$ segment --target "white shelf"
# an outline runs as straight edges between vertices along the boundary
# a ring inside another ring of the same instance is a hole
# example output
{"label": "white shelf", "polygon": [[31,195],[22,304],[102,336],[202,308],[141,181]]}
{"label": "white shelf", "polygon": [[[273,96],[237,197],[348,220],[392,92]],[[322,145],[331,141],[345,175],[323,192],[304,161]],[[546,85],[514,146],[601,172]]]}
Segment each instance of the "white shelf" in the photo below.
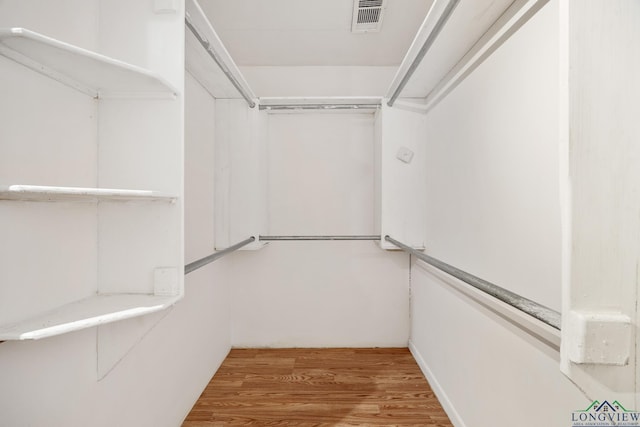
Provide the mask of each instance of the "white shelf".
{"label": "white shelf", "polygon": [[65,305],[46,313],[18,323],[0,326],[0,340],[24,340],[39,339],[58,335],[147,314],[159,311],[167,308],[179,300],[181,296],[161,296],[137,294],[119,294],[117,295],[97,295]]}
{"label": "white shelf", "polygon": [[[152,316],[118,327],[113,322],[167,309],[177,302],[184,294],[183,202],[184,102],[182,95],[184,84],[184,13],[156,14],[161,4],[133,7],[125,0],[98,0],[99,9],[77,10],[78,16],[61,13],[56,2],[45,2],[25,15],[23,6],[0,7],[6,14],[0,27],[0,65],[2,69],[3,121],[14,125],[3,126],[2,163],[11,164],[0,181],[0,205],[5,225],[0,236],[6,278],[0,297],[12,309],[0,316],[0,341],[40,339],[102,325],[97,347],[102,371],[110,361],[117,362],[162,316]],[[77,19],[94,23],[79,33],[72,26]],[[55,17],[56,25],[39,26],[47,16]],[[36,25],[28,29],[25,19]],[[33,296],[42,299],[36,305]]]}
{"label": "white shelf", "polygon": [[[242,99],[242,95],[229,79],[225,72],[229,74],[246,93],[252,99],[256,99],[255,95],[211,24],[197,0],[186,0],[185,5],[187,16],[191,24],[195,27],[202,38],[207,39],[209,52],[203,47],[191,30],[187,28],[185,34],[185,68],[214,98],[229,99]],[[211,56],[215,56],[220,63],[219,66]]]}
{"label": "white shelf", "polygon": [[98,98],[131,97],[173,97],[178,91],[161,77],[147,70],[43,35],[23,28],[0,28],[0,54],[86,94]]}
{"label": "white shelf", "polygon": [[[547,1],[533,0],[495,0],[491,2],[471,1],[460,1],[429,49],[417,66],[401,92],[399,97],[410,98],[434,98],[444,89],[450,90],[449,85],[455,76],[457,83],[469,74],[468,65],[477,66],[488,54],[483,47],[509,19],[521,9],[528,9],[536,2],[540,8]],[[432,35],[433,30],[449,2],[437,0],[425,19],[398,69],[385,97],[390,98],[396,90],[423,48]],[[496,40],[504,40],[501,34]],[[475,55],[481,50],[481,55]],[[464,69],[462,74],[457,73]]]}
{"label": "white shelf", "polygon": [[154,201],[175,202],[176,197],[155,191],[141,190],[117,189],[90,188],[72,187],[42,186],[26,185],[12,185],[8,186],[0,186],[0,200],[44,201],[86,200],[90,201],[95,200],[130,201]]}

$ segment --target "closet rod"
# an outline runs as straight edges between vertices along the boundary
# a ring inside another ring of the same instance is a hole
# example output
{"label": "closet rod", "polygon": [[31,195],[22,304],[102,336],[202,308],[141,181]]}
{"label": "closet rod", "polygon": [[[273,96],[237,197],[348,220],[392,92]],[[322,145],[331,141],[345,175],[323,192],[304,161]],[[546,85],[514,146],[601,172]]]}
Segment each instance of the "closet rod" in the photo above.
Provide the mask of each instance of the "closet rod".
{"label": "closet rod", "polygon": [[403,89],[435,41],[459,2],[459,0],[450,0],[419,51],[387,103],[391,108]]}
{"label": "closet rod", "polygon": [[396,240],[387,235],[384,239],[387,241],[434,267],[505,303],[525,313],[558,330],[561,330],[561,313],[519,295],[473,275],[427,255]]}
{"label": "closet rod", "polygon": [[255,241],[255,237],[251,237],[220,251],[217,251],[210,255],[195,261],[186,265],[184,271],[185,275],[206,265],[216,260],[249,244]]}
{"label": "closet rod", "polygon": [[306,235],[308,236],[259,236],[260,241],[331,241],[338,241],[336,240],[344,241],[367,240],[380,240],[382,236],[378,235],[336,235],[312,236]]}
{"label": "closet rod", "polygon": [[194,35],[199,42],[229,80],[247,102],[250,108],[254,108],[256,104],[248,93],[244,89],[238,81],[228,69],[222,60],[218,55],[211,47],[210,43],[204,38],[193,24],[188,14],[185,17],[185,24]]}
{"label": "closet rod", "polygon": [[283,104],[265,105],[261,104],[259,107],[260,110],[334,110],[346,110],[369,109],[376,109],[380,107],[381,103],[375,103],[371,104]]}

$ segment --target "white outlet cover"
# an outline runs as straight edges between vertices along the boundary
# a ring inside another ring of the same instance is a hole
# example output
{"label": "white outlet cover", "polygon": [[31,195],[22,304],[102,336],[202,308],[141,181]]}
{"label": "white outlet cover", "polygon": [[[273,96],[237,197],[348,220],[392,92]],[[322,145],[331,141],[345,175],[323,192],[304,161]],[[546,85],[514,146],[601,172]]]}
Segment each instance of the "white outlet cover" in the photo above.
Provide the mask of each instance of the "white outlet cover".
{"label": "white outlet cover", "polygon": [[165,14],[174,13],[178,12],[178,0],[154,0],[154,12],[157,14]]}
{"label": "white outlet cover", "polygon": [[398,159],[403,162],[408,164],[411,163],[412,159],[414,155],[414,152],[408,148],[404,147],[400,147],[396,155],[397,159]]}

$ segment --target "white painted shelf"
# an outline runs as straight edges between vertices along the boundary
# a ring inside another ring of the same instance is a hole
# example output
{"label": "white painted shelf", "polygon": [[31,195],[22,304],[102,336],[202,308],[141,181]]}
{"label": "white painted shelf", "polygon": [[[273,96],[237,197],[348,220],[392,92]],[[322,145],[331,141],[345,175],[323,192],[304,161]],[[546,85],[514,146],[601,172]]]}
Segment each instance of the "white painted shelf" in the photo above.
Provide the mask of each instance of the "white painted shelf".
{"label": "white painted shelf", "polygon": [[136,201],[161,201],[173,203],[178,197],[159,192],[146,190],[116,189],[92,188],[48,186],[20,185],[11,185],[9,186],[0,186],[0,200],[44,201],[89,200]]}
{"label": "white painted shelf", "polygon": [[143,315],[159,311],[167,308],[176,303],[182,297],[178,296],[160,296],[140,294],[116,294],[112,295],[97,295],[65,305],[48,312],[26,320],[8,325],[0,325],[0,340],[28,340],[45,338]]}
{"label": "white painted shelf", "polygon": [[[433,39],[433,31],[450,1],[436,1],[418,31],[387,92],[386,98],[391,98],[405,77],[410,76],[399,95],[405,98],[426,98],[426,104],[419,107],[423,112],[432,107],[463,80],[522,25],[540,8],[546,4],[547,0],[495,0],[490,2],[472,1],[460,1],[438,35]],[[418,55],[426,49],[426,55],[420,60]],[[428,41],[432,41],[430,48]]]}
{"label": "white painted shelf", "polygon": [[159,76],[145,69],[69,44],[23,28],[0,28],[0,54],[9,58],[35,71],[47,76],[95,98],[132,97],[172,97],[178,92],[172,85]]}
{"label": "white painted shelf", "polygon": [[[180,41],[186,27],[182,8],[171,14],[156,13],[164,6],[151,1],[132,8],[127,0],[96,0],[95,7],[76,11],[79,15],[49,27],[50,17],[62,18],[58,2],[43,2],[25,14],[23,6],[5,4],[0,0],[3,22],[0,26],[0,87],[2,110],[3,136],[0,146],[1,163],[13,166],[2,170],[0,183],[2,282],[0,289],[0,341],[39,339],[100,326],[97,348],[100,372],[106,372],[161,318],[144,315],[171,307],[184,296],[183,200],[184,152],[184,43]],[[115,321],[141,316],[140,322],[128,322],[121,337]],[[72,21],[82,20],[93,23],[79,34]],[[36,26],[29,29],[20,28],[25,20]]]}
{"label": "white painted shelf", "polygon": [[[208,42],[208,49],[204,48],[191,30],[187,28],[185,34],[185,68],[214,98],[235,99],[241,99],[242,95],[225,73],[232,77],[251,99],[256,99],[255,95],[211,24],[197,0],[186,0],[185,5],[188,21],[195,27],[200,36]],[[216,59],[212,59],[212,54]],[[215,62],[219,61],[220,65]]]}

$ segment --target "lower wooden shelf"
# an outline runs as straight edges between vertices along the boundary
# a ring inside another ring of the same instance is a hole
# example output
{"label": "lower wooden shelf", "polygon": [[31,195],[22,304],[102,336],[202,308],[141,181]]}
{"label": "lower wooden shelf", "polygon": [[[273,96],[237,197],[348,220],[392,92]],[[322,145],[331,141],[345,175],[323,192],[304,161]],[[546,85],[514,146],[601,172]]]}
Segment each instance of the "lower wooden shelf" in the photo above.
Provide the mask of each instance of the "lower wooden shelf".
{"label": "lower wooden shelf", "polygon": [[34,340],[58,335],[147,314],[159,311],[168,308],[177,302],[182,296],[161,296],[142,294],[112,294],[108,295],[97,295],[67,304],[50,311],[23,321],[5,325],[0,325],[0,341],[17,340]]}

